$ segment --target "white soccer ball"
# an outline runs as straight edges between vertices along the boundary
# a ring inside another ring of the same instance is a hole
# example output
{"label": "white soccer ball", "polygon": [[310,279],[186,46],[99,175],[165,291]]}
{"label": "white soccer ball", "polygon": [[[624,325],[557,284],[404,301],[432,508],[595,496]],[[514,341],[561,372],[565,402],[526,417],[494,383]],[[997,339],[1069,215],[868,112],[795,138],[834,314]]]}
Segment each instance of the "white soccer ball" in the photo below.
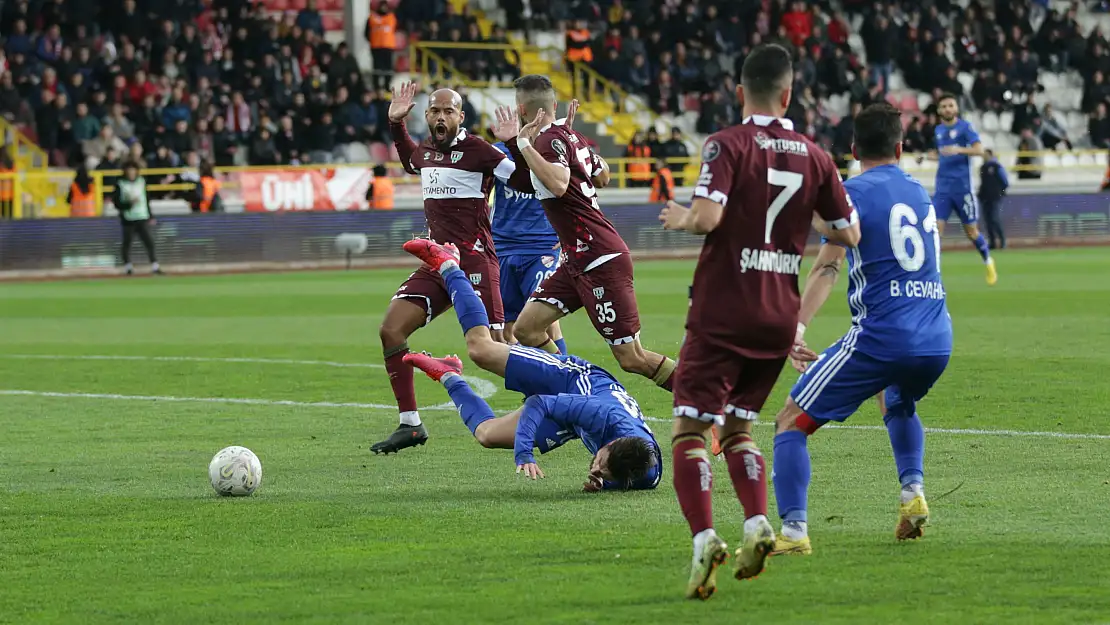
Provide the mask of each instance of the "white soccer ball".
{"label": "white soccer ball", "polygon": [[209,476],[211,485],[221,496],[249,496],[260,486],[262,479],[262,466],[257,456],[247,448],[239,446],[230,446],[221,450],[214,456],[209,465]]}

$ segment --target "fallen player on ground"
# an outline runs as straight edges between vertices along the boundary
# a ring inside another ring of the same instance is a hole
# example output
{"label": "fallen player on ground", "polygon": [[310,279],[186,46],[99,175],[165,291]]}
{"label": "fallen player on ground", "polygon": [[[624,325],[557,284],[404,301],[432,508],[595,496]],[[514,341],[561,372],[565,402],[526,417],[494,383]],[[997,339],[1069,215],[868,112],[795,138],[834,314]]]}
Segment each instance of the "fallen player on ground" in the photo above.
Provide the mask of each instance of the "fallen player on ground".
{"label": "fallen player on ground", "polygon": [[523,407],[498,418],[490,406],[461,378],[462,362],[455,356],[437,359],[425,354],[407,354],[404,360],[444,385],[464,422],[484,448],[513,448],[517,470],[534,479],[545,477],[536,462],[533,449],[545,453],[577,438],[594,456],[585,490],[593,492],[604,489],[655,489],[662,477],[662,460],[659,446],[644,420],[638,404],[609,372],[575,356],[551,354],[534,348],[497,342],[491,336],[486,310],[465,273],[459,267],[455,247],[418,239],[404,244],[404,249],[424,261],[427,266],[441,274],[466,338],[468,355],[481,368],[505,378],[505,388],[526,395]]}

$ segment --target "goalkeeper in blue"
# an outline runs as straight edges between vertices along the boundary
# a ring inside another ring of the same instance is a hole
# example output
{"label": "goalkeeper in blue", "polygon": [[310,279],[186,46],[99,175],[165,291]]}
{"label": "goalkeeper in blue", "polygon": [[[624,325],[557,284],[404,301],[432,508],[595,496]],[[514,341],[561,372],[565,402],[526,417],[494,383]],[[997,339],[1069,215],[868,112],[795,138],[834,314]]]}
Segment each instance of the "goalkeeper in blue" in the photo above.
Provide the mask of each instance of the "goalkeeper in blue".
{"label": "goalkeeper in blue", "polygon": [[544,453],[579,438],[593,457],[584,490],[594,492],[605,489],[654,489],[662,478],[662,459],[659,446],[646,424],[638,404],[612,375],[603,369],[572,355],[553,355],[535,348],[497,342],[491,337],[486,310],[466,274],[458,266],[457,248],[420,239],[407,242],[404,249],[441,274],[466,338],[468,355],[479,367],[504,378],[506,388],[526,395],[523,407],[498,418],[488,404],[474,392],[461,376],[462,362],[456,357],[434,358],[426,354],[406,354],[404,361],[425,372],[429,377],[445,386],[465,425],[485,448],[513,448],[517,471],[532,479],[545,477],[535,460],[534,449]]}
{"label": "goalkeeper in blue", "polygon": [[798,335],[828,297],[845,258],[848,262],[848,303],[853,318],[848,332],[807,367],[793,363],[804,372],[791,391],[782,411],[777,415],[772,477],[782,527],[772,554],[809,554],[812,549],[807,530],[807,493],[811,475],[807,438],[829,421],[843,422],[869,398],[885,390],[885,423],[893,451],[901,488],[897,540],[918,539],[929,516],[924,493],[924,430],[916,408],[947,367],[952,348],[952,327],[941,279],[939,237],[935,212],[925,188],[898,167],[902,146],[901,112],[882,102],[867,108],[856,117],[853,151],[864,172],[843,184],[860,217],[861,240],[857,248],[848,249],[825,242],[805,286],[799,317]]}
{"label": "goalkeeper in blue", "polygon": [[955,212],[959,218],[967,237],[973,244],[982,257],[986,270],[986,280],[989,286],[996,284],[998,278],[996,268],[987,241],[978,229],[978,200],[973,189],[972,158],[985,156],[985,150],[976,131],[971,123],[959,116],[959,106],[954,95],[944,93],[937,102],[937,111],[941,122],[935,128],[936,150],[929,153],[929,157],[938,161],[933,202],[936,211],[938,232],[943,236],[944,226],[951,214]]}

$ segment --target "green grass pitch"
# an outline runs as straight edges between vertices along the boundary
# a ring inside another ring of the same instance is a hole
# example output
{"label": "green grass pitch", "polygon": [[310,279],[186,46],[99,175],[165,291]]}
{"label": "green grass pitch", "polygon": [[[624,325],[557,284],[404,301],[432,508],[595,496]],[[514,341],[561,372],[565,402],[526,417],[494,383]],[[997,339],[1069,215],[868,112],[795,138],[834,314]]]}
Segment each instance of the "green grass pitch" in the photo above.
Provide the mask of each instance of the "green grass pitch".
{"label": "green grass pitch", "polygon": [[[705,604],[681,600],[690,557],[690,539],[667,476],[656,493],[580,493],[589,458],[577,442],[540,459],[548,479],[531,484],[515,475],[511,452],[481,450],[452,410],[424,410],[432,437],[428,445],[385,458],[369,455],[368,446],[395,427],[396,417],[384,370],[325,363],[381,363],[376,327],[390,295],[408,272],[399,270],[7,284],[0,291],[0,623],[725,623],[1068,623],[1110,621],[1110,531],[1103,517],[1110,499],[1110,438],[1106,410],[1110,402],[1110,250],[1070,249],[999,253],[1000,285],[988,289],[975,253],[947,253],[944,266],[957,347],[948,371],[921,411],[927,427],[992,433],[936,432],[927,438],[926,472],[934,517],[923,541],[897,545],[893,538],[898,488],[889,446],[874,404],[848,421],[858,429],[823,430],[811,441],[814,469],[810,509],[814,556],[773,559],[760,579],[740,584],[725,570],[717,595]],[[645,346],[674,355],[680,342],[692,262],[639,262],[637,274]],[[231,500],[214,495],[205,468],[214,452],[231,443],[251,447],[264,463],[264,484],[253,498]],[[737,545],[742,521],[723,463],[715,463],[715,515],[722,537]],[[580,312],[564,324],[571,351],[615,370],[613,359]],[[465,351],[454,316],[449,314],[412,338],[413,347],[439,353]],[[841,288],[809,331],[810,343],[823,348],[847,328],[848,314]],[[671,397],[640,378],[621,375],[648,415],[666,418]],[[446,402],[444,390],[420,376],[417,389],[422,407]],[[786,373],[764,411],[768,424],[795,376]],[[515,408],[520,397],[500,389],[489,399],[497,410]],[[770,455],[772,429],[764,424],[756,437]],[[669,444],[669,423],[652,423],[663,446]],[[202,402],[196,398],[255,399],[255,403]]]}

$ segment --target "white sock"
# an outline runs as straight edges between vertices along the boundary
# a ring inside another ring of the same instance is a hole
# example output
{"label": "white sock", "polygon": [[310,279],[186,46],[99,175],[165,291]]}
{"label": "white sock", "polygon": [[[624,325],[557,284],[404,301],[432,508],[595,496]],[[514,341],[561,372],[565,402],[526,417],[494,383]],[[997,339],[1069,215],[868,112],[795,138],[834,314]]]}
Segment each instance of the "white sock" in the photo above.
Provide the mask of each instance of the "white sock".
{"label": "white sock", "polygon": [[125,271],[129,271],[133,270],[133,266],[132,263],[126,263],[124,267]]}
{"label": "white sock", "polygon": [[713,537],[717,537],[715,530],[712,528],[708,528],[698,533],[693,537],[694,557],[696,562],[699,554],[708,540]]}
{"label": "white sock", "polygon": [[456,268],[459,267],[458,261],[453,260],[443,261],[438,270],[441,275],[452,268]]}
{"label": "white sock", "polygon": [[459,377],[459,375],[455,373],[447,373],[440,378],[440,383],[446,386],[455,378]]}
{"label": "white sock", "polygon": [[757,532],[761,525],[767,523],[767,519],[765,515],[756,515],[746,520],[743,527],[745,536]]}
{"label": "white sock", "polygon": [[160,266],[158,262],[154,262],[153,264],[152,262],[152,271],[157,272],[160,268]]}
{"label": "white sock", "polygon": [[907,503],[911,501],[917,496],[924,497],[924,492],[922,484],[915,483],[901,488],[901,503]]}
{"label": "white sock", "polygon": [[794,522],[784,523],[781,532],[783,536],[792,540],[799,540],[808,536],[807,522]]}
{"label": "white sock", "polygon": [[399,418],[401,424],[412,426],[417,426],[422,424],[418,411],[407,411],[400,413]]}

